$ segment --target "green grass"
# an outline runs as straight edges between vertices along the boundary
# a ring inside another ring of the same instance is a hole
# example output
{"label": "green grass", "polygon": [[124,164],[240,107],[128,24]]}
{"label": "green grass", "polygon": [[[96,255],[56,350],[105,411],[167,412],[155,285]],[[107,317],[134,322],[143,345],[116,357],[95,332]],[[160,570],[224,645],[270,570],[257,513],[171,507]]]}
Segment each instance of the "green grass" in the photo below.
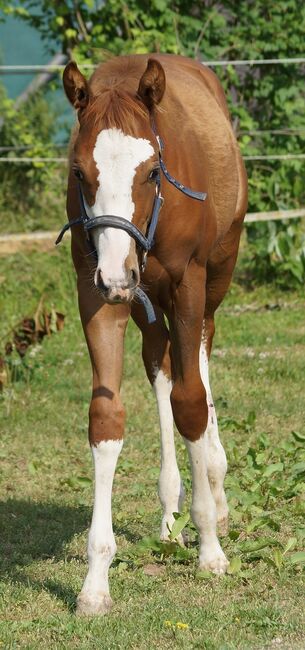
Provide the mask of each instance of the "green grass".
{"label": "green grass", "polygon": [[[273,648],[305,648],[302,597],[304,593],[304,574],[295,554],[304,549],[304,410],[305,333],[304,320],[304,295],[275,292],[263,288],[247,294],[235,284],[219,312],[211,368],[212,385],[229,464],[226,483],[231,512],[230,535],[222,543],[231,563],[232,574],[221,578],[197,573],[198,546],[196,530],[189,524],[187,528],[190,540],[186,559],[177,552],[164,558],[156,540],[161,514],[156,490],[159,464],[159,433],[155,403],[140,361],[140,336],[132,324],[128,330],[122,393],[127,412],[126,441],[118,464],[113,495],[113,518],[118,552],[109,577],[115,606],[108,618],[77,619],[74,614],[76,596],[86,572],[86,538],[92,510],[92,470],[87,438],[87,413],[90,396],[91,371],[77,311],[75,283],[67,244],[53,254],[18,255],[0,260],[1,319],[0,334],[6,342],[8,330],[24,316],[33,314],[42,294],[47,304],[67,314],[64,330],[45,339],[35,355],[26,357],[28,368],[19,368],[20,380],[6,386],[1,398],[1,529],[0,648],[100,649],[195,648],[214,650]],[[178,457],[190,504],[190,475],[184,446],[177,435]],[[177,621],[188,625],[180,630]],[[292,547],[284,552],[289,539]]]}

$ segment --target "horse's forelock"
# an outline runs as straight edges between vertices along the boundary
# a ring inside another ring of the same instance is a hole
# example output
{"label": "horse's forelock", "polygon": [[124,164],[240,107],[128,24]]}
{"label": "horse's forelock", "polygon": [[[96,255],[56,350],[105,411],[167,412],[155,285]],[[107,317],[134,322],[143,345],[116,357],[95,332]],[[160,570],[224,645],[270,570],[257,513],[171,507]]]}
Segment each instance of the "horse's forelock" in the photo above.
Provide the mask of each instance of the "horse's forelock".
{"label": "horse's forelock", "polygon": [[142,103],[126,91],[120,88],[107,88],[103,90],[90,101],[87,107],[83,112],[82,117],[83,123],[93,122],[94,127],[99,130],[113,128],[120,128],[122,132],[131,134],[133,132],[137,118],[147,119],[148,115],[147,110]]}

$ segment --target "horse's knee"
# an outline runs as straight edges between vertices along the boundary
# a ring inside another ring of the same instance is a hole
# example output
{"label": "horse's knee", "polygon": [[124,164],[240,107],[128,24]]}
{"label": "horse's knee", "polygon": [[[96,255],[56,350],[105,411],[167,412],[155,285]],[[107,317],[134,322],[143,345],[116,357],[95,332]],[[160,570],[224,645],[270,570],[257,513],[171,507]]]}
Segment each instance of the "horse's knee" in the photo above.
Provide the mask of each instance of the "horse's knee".
{"label": "horse's knee", "polygon": [[171,394],[171,401],[174,418],[177,427],[180,433],[186,438],[192,441],[199,439],[206,429],[208,420],[208,411],[206,397],[206,391],[200,379],[196,381],[188,382],[177,381],[174,385]]}
{"label": "horse's knee", "polygon": [[94,397],[92,398],[89,411],[89,440],[91,445],[95,445],[101,441],[114,440],[122,439],[124,433],[125,417],[125,411],[119,395],[110,394],[112,396]]}

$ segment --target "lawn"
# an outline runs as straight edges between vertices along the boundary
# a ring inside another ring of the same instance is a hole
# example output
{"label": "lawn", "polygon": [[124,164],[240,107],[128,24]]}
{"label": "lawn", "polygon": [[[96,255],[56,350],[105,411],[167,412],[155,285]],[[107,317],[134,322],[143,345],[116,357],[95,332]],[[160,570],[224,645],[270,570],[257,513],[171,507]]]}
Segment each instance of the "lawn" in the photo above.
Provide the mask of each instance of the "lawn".
{"label": "lawn", "polygon": [[[153,396],[140,361],[140,336],[131,323],[127,335],[122,393],[127,412],[126,442],[118,464],[113,495],[113,518],[118,552],[109,577],[115,606],[107,618],[77,619],[74,614],[76,597],[86,572],[86,541],[92,506],[92,470],[87,438],[87,412],[90,395],[91,372],[77,311],[75,283],[67,242],[53,254],[22,254],[0,259],[1,321],[1,350],[10,337],[9,330],[24,316],[33,315],[42,295],[49,310],[53,307],[66,315],[64,330],[45,338],[40,346],[28,350],[26,364],[13,366],[18,381],[8,383],[0,396],[1,420],[1,524],[0,648],[102,649],[146,649],[195,648],[211,650],[274,648],[300,649],[305,647],[302,597],[304,593],[304,490],[305,460],[304,397],[305,351],[304,293],[282,293],[266,287],[247,293],[235,283],[217,316],[217,328],[211,365],[212,386],[229,465],[226,486],[231,511],[230,534],[222,543],[231,562],[229,575],[218,577],[197,571],[197,533],[190,523],[186,526],[190,543],[184,553],[174,546],[169,554],[157,541],[161,514],[157,492],[159,457],[158,421]],[[191,489],[189,468],[184,447],[177,434],[178,459],[188,496],[185,508],[189,506]]]}

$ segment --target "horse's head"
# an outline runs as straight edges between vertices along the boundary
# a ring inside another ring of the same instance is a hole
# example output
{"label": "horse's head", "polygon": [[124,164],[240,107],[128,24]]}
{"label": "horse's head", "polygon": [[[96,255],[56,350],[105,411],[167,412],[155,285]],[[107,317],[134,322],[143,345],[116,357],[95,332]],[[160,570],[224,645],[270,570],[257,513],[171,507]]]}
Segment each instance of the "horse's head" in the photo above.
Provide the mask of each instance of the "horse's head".
{"label": "horse's head", "polygon": [[[150,59],[139,83],[137,94],[133,96],[123,88],[122,83],[111,80],[106,86],[101,84],[100,92],[95,95],[74,62],[69,63],[65,69],[63,79],[65,91],[70,102],[78,111],[79,125],[72,155],[72,170],[80,183],[87,213],[90,218],[111,215],[123,218],[134,224],[144,235],[150,220],[156,192],[156,181],[159,171],[158,145],[151,127],[150,113],[161,100],[165,89],[165,77],[163,69],[158,61]],[[139,263],[136,242],[126,231],[110,227],[99,226],[90,231],[98,258],[94,280],[107,302],[130,302],[139,283]]]}

